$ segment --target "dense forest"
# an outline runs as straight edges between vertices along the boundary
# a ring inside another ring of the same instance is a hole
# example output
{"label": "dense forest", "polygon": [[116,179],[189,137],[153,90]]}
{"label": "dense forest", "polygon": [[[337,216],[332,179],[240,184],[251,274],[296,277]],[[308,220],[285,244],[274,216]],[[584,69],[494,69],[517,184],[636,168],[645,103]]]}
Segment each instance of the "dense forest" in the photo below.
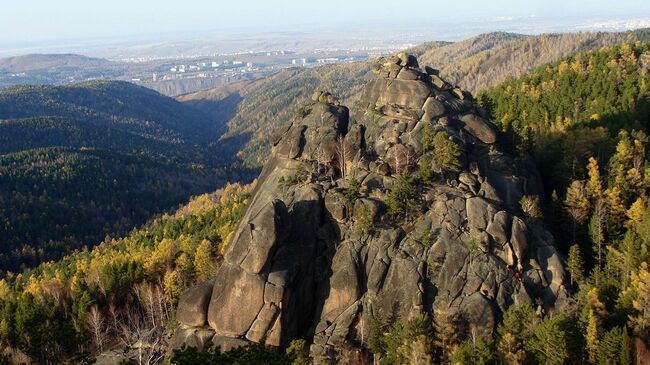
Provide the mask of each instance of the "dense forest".
{"label": "dense forest", "polygon": [[[23,362],[26,356],[41,364],[56,364],[75,358],[79,361],[87,356],[117,346],[134,348],[143,359],[159,359],[166,353],[165,332],[175,326],[173,315],[175,304],[184,288],[208,279],[219,262],[224,246],[239,220],[252,187],[236,185],[228,185],[215,193],[199,195],[172,214],[165,214],[120,239],[108,239],[93,249],[83,249],[59,261],[42,264],[35,269],[0,280],[0,343],[7,349],[5,361]],[[138,341],[159,344],[151,348],[135,348]]]}
{"label": "dense forest", "polygon": [[497,85],[509,77],[521,75],[545,64],[553,62],[572,53],[625,42],[650,41],[650,32],[647,28],[634,31],[619,33],[553,33],[528,36],[519,34],[497,32],[478,36],[470,39],[441,46],[438,42],[426,43],[415,48],[413,52],[419,55],[420,62],[439,68],[442,74],[450,81],[473,93],[479,92],[489,87]]}
{"label": "dense forest", "polygon": [[[650,212],[647,201],[650,184],[650,171],[648,167],[647,132],[650,115],[648,60],[650,43],[636,43],[602,48],[597,51],[578,53],[481,93],[478,98],[511,142],[509,147],[522,153],[531,153],[540,164],[548,195],[539,209],[529,202],[522,201],[522,209],[534,212],[553,230],[557,245],[567,256],[567,266],[575,303],[564,312],[539,320],[529,306],[513,308],[507,312],[495,338],[461,345],[449,355],[461,363],[530,363],[552,364],[575,363],[602,364],[631,364],[633,341],[649,342],[650,274],[648,270],[650,259]],[[636,351],[642,351],[643,345],[637,344]]]}
{"label": "dense forest", "polygon": [[214,190],[228,180],[245,179],[235,160],[209,146],[225,130],[212,117],[148,89],[123,82],[96,81],[62,86],[21,86],[0,90],[0,264],[3,271],[18,271],[47,260],[56,259],[84,246],[92,246],[108,236],[121,237],[154,215],[184,202],[192,195]]}

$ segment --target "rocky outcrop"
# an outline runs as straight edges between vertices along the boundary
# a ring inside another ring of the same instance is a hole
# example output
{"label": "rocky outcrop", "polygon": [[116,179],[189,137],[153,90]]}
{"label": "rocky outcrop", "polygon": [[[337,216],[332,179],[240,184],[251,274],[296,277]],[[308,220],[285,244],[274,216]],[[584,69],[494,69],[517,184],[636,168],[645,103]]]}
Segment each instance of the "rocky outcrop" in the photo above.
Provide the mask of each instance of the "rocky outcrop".
{"label": "rocky outcrop", "polygon": [[[361,337],[367,335],[371,315],[400,320],[440,310],[459,314],[471,328],[485,334],[493,332],[501,314],[511,304],[527,301],[550,310],[566,296],[563,286],[564,271],[551,236],[539,221],[524,217],[517,203],[524,195],[540,195],[540,183],[533,165],[525,158],[516,158],[500,150],[498,131],[471,101],[471,96],[441,79],[433,68],[420,69],[414,56],[402,54],[380,59],[373,69],[378,76],[369,82],[357,106],[356,124],[350,125],[349,111],[328,93],[317,92],[298,115],[272,135],[273,152],[263,170],[246,211],[230,243],[209,292],[209,284],[191,289],[182,297],[178,308],[180,326],[175,337],[176,347],[185,344],[201,347],[209,341],[228,348],[249,341],[265,341],[268,345],[281,346],[296,338],[312,338],[312,356],[317,360],[336,362],[337,350],[344,344],[358,344]],[[385,202],[398,173],[415,172],[422,158],[436,152],[425,150],[422,141],[424,130],[444,131],[462,148],[462,171],[438,175],[438,183],[420,187],[420,205],[406,220],[388,216]],[[375,225],[370,234],[358,233],[361,206]],[[352,203],[346,196],[352,178],[359,182],[361,197]]]}

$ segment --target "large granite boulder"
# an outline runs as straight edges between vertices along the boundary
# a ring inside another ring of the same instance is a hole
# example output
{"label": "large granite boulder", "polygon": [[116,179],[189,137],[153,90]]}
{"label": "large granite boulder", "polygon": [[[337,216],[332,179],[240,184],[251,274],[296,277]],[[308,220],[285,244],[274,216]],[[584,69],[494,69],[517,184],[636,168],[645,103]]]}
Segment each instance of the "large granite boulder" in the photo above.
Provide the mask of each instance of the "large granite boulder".
{"label": "large granite boulder", "polygon": [[207,281],[187,290],[183,294],[180,298],[178,308],[176,315],[177,320],[183,325],[188,326],[200,327],[207,323],[207,311],[213,288],[213,281]]}
{"label": "large granite boulder", "polygon": [[[312,340],[311,351],[316,363],[336,363],[340,348],[359,345],[362,338],[367,338],[372,315],[399,320],[439,310],[460,315],[473,330],[485,336],[494,332],[499,317],[510,305],[526,301],[550,309],[566,298],[563,263],[553,245],[553,238],[540,222],[523,217],[517,203],[523,195],[540,195],[538,175],[529,159],[512,156],[501,150],[497,129],[472,102],[470,95],[442,80],[435,69],[427,68],[422,72],[414,56],[402,54],[379,59],[373,69],[378,76],[367,84],[357,107],[356,123],[350,126],[348,109],[329,93],[318,91],[302,105],[301,112],[271,136],[272,153],[262,172],[244,215],[227,247],[223,261],[214,278],[211,293],[208,285],[187,290],[179,304],[181,326],[174,341],[203,346],[212,332],[212,342],[229,348],[251,341],[282,347],[298,337]],[[462,152],[461,171],[438,176],[437,182],[429,186],[419,186],[420,204],[405,221],[388,215],[385,202],[398,173],[417,170],[425,151],[422,142],[424,128],[447,132]],[[353,176],[358,181],[360,198],[351,201],[346,194]],[[371,232],[358,229],[365,220],[373,223]],[[301,171],[305,176],[294,178]]]}

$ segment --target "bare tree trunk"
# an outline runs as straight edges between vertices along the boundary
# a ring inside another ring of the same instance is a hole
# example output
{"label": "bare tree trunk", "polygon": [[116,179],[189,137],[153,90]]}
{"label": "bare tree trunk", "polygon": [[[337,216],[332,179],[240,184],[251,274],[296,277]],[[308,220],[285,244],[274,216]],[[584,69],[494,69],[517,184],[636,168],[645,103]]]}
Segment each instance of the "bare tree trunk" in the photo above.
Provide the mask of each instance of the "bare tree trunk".
{"label": "bare tree trunk", "polygon": [[104,318],[102,314],[96,305],[91,307],[87,320],[87,325],[93,337],[93,341],[99,353],[103,352],[103,348],[105,340],[105,323]]}

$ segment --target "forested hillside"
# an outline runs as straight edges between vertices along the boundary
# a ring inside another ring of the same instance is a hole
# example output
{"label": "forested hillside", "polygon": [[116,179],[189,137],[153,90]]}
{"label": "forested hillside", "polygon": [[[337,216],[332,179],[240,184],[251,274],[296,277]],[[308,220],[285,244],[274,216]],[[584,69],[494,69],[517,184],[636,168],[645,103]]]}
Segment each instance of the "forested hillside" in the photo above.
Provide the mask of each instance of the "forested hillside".
{"label": "forested hillside", "polygon": [[[576,290],[576,306],[572,315],[581,333],[576,345],[582,347],[583,362],[593,364],[630,364],[628,332],[649,344],[650,271],[650,210],[647,205],[650,188],[650,168],[648,162],[647,136],[650,117],[649,43],[637,43],[606,47],[595,51],[578,53],[487,90],[477,97],[509,139],[511,149],[531,153],[539,163],[547,190],[540,216],[553,231],[558,247],[566,253],[571,286]],[[558,339],[562,331],[557,329],[548,333],[549,338]],[[530,201],[522,202],[522,209],[531,208]],[[555,353],[549,359],[556,359],[559,354]]]}
{"label": "forested hillside", "polygon": [[94,81],[62,86],[51,86],[47,85],[37,86],[17,86],[6,88],[0,91],[0,119],[13,119],[46,116],[59,116],[77,121],[90,122],[105,128],[116,128],[140,136],[163,142],[174,143],[208,141],[218,136],[219,131],[212,121],[202,114],[152,90],[125,82],[109,81]]}
{"label": "forested hillside", "polygon": [[508,33],[490,33],[441,47],[436,43],[421,45],[417,50],[423,63],[434,65],[440,68],[441,74],[448,78],[450,82],[459,84],[462,88],[475,93],[502,82],[508,77],[517,76],[548,63],[554,62],[560,58],[582,50],[596,49],[602,46],[626,42],[643,41],[650,41],[650,34],[647,29],[623,33],[573,33],[543,34],[530,36]]}
{"label": "forested hillside", "polygon": [[[573,179],[586,177],[586,167],[589,157],[595,157],[604,165],[614,152],[621,131],[626,131],[630,135],[647,131],[650,115],[649,102],[650,80],[648,76],[648,43],[639,43],[605,47],[597,51],[579,53],[543,67],[519,78],[513,78],[478,95],[477,99],[490,113],[494,121],[509,135],[511,147],[532,152],[538,162],[545,177],[549,191],[565,189]],[[645,137],[639,137],[644,144]],[[640,162],[634,167],[641,168]]]}
{"label": "forested hillside", "polygon": [[[349,64],[329,65],[313,68],[300,68],[285,70],[267,78],[239,83],[179,97],[180,101],[190,103],[207,112],[220,109],[227,116],[229,144],[232,151],[237,151],[249,166],[261,166],[268,155],[268,138],[274,127],[290,119],[294,114],[294,102],[305,100],[316,90],[327,90],[341,99],[344,104],[352,106],[358,98],[361,87],[369,78],[371,62],[358,62]],[[650,39],[647,29],[624,33],[581,33],[547,34],[530,36],[508,33],[489,33],[455,43],[443,42],[431,42],[415,47],[411,51],[420,57],[422,63],[438,68],[446,79],[472,92],[477,92],[489,86],[493,86],[511,76],[516,76],[576,51],[592,49],[605,45],[629,41]]]}
{"label": "forested hillside", "polygon": [[225,130],[214,118],[183,104],[145,88],[122,82],[88,82],[63,86],[25,86],[3,89],[0,94],[0,269],[17,271],[45,260],[56,259],[84,245],[92,246],[108,236],[121,236],[153,215],[183,202],[190,196],[215,189],[229,179],[239,179],[236,162],[227,155],[217,153],[208,146]]}
{"label": "forested hillside", "polygon": [[[224,246],[239,220],[248,198],[252,186],[233,184],[213,193],[198,196],[172,214],[166,214],[152,220],[123,238],[106,240],[93,249],[84,249],[56,262],[45,263],[32,270],[0,280],[0,342],[5,360],[17,363],[25,360],[25,354],[38,364],[59,364],[76,358],[78,362],[89,354],[117,347],[134,348],[135,355],[148,362],[162,357],[166,353],[165,331],[175,326],[173,309],[180,293],[187,287],[210,278],[220,259]],[[154,344],[151,348],[135,350],[139,343]]]}

